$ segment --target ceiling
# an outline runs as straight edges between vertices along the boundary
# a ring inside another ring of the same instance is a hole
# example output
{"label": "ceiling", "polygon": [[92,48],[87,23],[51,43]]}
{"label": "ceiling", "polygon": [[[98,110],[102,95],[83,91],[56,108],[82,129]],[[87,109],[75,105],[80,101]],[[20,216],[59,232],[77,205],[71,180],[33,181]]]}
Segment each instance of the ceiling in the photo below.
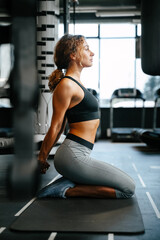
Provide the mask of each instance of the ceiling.
{"label": "ceiling", "polygon": [[71,22],[74,17],[76,22],[104,22],[135,21],[140,21],[140,12],[141,0],[60,0],[61,18],[62,22],[63,21],[63,17],[65,2],[69,2],[69,6],[70,18]]}
{"label": "ceiling", "polygon": [[[136,22],[140,21],[140,12],[141,0],[59,0],[60,4],[60,19],[62,23],[63,21],[64,13],[64,9],[65,3],[69,3],[67,5],[69,10],[70,16],[70,20],[71,22],[74,18],[76,23],[79,22],[79,23],[94,22],[98,23],[101,22],[116,22],[127,21]],[[2,1],[0,0],[0,20],[6,18],[6,21],[7,20],[9,16],[10,4],[10,0],[4,0]]]}

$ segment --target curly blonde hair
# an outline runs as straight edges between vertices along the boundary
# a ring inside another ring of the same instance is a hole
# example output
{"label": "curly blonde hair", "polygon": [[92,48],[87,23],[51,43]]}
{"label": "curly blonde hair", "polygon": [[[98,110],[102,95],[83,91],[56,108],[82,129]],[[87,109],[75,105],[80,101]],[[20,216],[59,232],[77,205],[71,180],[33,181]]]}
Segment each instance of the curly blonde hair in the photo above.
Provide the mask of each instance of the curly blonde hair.
{"label": "curly blonde hair", "polygon": [[74,53],[76,54],[78,59],[80,60],[81,56],[80,53],[81,47],[85,40],[85,37],[82,35],[77,35],[65,34],[57,43],[55,47],[54,53],[54,57],[53,58],[55,63],[57,67],[57,69],[53,71],[49,77],[49,81],[48,85],[50,89],[51,92],[53,92],[58,83],[59,83],[64,76],[63,69],[67,69],[71,60],[70,56],[73,52]]}

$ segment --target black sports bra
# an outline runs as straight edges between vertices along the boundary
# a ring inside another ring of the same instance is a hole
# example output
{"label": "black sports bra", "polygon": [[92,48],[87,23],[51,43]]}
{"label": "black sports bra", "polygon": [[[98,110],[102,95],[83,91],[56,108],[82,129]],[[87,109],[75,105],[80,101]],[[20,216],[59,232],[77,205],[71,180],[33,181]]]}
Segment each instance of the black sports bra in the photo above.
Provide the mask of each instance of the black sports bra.
{"label": "black sports bra", "polygon": [[73,78],[69,76],[65,76],[65,78],[68,78],[75,82],[83,89],[84,93],[84,97],[80,103],[71,108],[66,111],[66,115],[69,123],[73,123],[80,122],[97,119],[100,119],[100,113],[97,99],[93,95],[92,93],[91,93],[76,80]]}

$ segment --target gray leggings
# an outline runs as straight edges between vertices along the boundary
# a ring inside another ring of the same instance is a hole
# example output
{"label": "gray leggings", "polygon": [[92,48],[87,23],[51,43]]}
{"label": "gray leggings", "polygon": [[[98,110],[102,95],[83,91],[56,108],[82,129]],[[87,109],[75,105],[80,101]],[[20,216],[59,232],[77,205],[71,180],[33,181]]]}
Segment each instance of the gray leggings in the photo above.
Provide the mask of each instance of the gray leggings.
{"label": "gray leggings", "polygon": [[[106,186],[115,189],[117,198],[130,198],[134,194],[135,188],[135,184],[132,178],[125,173],[119,169],[105,162],[99,161],[94,159],[90,157],[91,149],[83,145],[87,145],[79,142],[75,141],[69,139],[65,139],[58,149],[55,155],[54,160],[54,164],[57,171],[66,178],[78,184],[95,185]],[[83,140],[86,142],[88,141]]]}

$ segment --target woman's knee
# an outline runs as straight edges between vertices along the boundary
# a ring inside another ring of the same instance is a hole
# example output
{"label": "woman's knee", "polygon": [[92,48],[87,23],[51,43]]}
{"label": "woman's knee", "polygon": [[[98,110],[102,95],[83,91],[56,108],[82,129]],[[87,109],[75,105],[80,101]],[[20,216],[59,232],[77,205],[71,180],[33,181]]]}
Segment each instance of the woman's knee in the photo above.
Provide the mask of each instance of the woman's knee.
{"label": "woman's knee", "polygon": [[132,197],[134,195],[135,191],[135,184],[133,181],[133,183],[129,185],[129,186],[124,188],[123,191],[120,191],[116,190],[116,194],[117,198],[123,198],[128,199]]}
{"label": "woman's knee", "polygon": [[123,199],[124,198],[129,199],[130,198],[134,195],[135,191],[129,189],[124,192],[122,192]]}

